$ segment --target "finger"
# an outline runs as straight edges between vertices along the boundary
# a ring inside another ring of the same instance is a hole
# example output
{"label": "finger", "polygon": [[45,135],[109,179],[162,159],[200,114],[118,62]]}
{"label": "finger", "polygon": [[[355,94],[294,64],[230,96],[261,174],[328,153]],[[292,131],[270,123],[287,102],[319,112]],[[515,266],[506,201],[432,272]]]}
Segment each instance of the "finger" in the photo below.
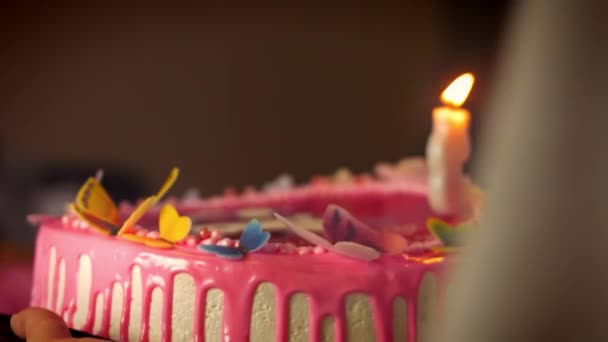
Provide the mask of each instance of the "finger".
{"label": "finger", "polygon": [[58,339],[69,338],[71,336],[67,326],[63,320],[56,314],[41,308],[28,308],[11,317],[11,327],[14,333],[28,342],[49,342]]}

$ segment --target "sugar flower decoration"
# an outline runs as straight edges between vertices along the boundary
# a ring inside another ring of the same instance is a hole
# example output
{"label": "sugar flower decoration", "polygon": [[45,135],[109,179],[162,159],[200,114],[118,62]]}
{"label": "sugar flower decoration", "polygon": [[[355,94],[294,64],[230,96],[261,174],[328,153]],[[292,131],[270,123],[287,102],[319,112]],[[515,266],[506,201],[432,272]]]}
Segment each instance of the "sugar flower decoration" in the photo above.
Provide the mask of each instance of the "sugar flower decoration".
{"label": "sugar flower decoration", "polygon": [[234,247],[217,245],[199,245],[198,248],[203,251],[215,254],[220,257],[231,259],[242,259],[247,254],[258,250],[264,246],[268,241],[270,237],[269,233],[262,230],[260,223],[254,219],[247,224],[240,237],[238,247]]}
{"label": "sugar flower decoration", "polygon": [[451,253],[455,252],[464,245],[465,242],[470,233],[475,228],[475,223],[470,221],[461,223],[455,226],[449,224],[439,219],[434,218],[427,220],[427,228],[431,234],[441,241],[443,246],[432,248],[435,250],[447,253]]}
{"label": "sugar flower decoration", "polygon": [[91,177],[83,184],[78,193],[75,200],[70,206],[71,210],[90,225],[93,230],[99,233],[107,235],[120,235],[131,232],[136,223],[142,218],[144,214],[158,202],[170,188],[173,185],[179,174],[179,170],[174,167],[158,192],[154,195],[148,197],[139,204],[126,220],[121,220],[118,207],[108,194],[101,184],[101,178],[102,174],[98,172],[97,177]]}
{"label": "sugar flower decoration", "polygon": [[406,250],[408,243],[406,239],[401,235],[390,231],[373,229],[355,217],[345,209],[336,205],[331,204],[327,208],[323,217],[323,227],[328,240],[333,243],[348,241],[370,247],[383,253],[391,255],[402,253]]}
{"label": "sugar flower decoration", "polygon": [[297,226],[279,214],[275,213],[275,217],[281,221],[295,234],[314,245],[319,246],[340,255],[360,260],[371,261],[380,257],[380,253],[376,250],[372,248],[355,242],[347,241],[339,241],[334,244],[320,236],[314,233]]}
{"label": "sugar flower decoration", "polygon": [[171,204],[166,204],[161,208],[159,219],[159,237],[155,238],[142,236],[130,233],[124,233],[119,236],[122,238],[157,248],[171,248],[175,243],[184,239],[189,233],[192,225],[191,218],[184,216],[180,216],[175,208]]}

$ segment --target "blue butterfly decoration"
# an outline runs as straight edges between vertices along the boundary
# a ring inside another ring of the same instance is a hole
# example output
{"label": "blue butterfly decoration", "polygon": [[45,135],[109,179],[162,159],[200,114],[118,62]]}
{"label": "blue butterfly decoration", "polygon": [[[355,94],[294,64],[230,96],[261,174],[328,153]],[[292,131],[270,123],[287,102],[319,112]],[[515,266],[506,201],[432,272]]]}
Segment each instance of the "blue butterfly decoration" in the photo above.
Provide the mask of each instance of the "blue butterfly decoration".
{"label": "blue butterfly decoration", "polygon": [[230,259],[241,259],[248,253],[258,250],[266,244],[270,237],[269,233],[263,231],[258,220],[252,219],[247,225],[241,235],[238,247],[233,247],[213,245],[198,245],[199,249],[216,255],[222,257]]}

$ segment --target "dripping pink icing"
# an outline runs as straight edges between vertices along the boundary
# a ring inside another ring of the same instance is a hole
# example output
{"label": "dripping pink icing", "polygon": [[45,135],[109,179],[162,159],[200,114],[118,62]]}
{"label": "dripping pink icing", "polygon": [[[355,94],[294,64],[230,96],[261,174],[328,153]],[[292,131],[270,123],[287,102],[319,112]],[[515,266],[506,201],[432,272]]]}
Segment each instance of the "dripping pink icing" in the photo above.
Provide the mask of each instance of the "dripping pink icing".
{"label": "dripping pink icing", "polygon": [[86,253],[92,260],[92,283],[88,314],[82,330],[92,332],[97,294],[103,292],[104,300],[101,335],[105,337],[109,336],[110,308],[113,283],[118,282],[123,286],[123,308],[120,332],[121,340],[127,341],[131,298],[131,270],[139,264],[142,274],[143,297],[141,341],[147,341],[151,296],[154,287],[159,287],[164,290],[162,338],[169,342],[171,335],[171,314],[173,278],[182,271],[193,277],[196,288],[195,314],[193,330],[197,341],[202,341],[204,334],[205,293],[211,288],[221,289],[224,293],[223,333],[225,341],[247,341],[250,324],[250,312],[256,287],[264,281],[275,285],[277,300],[277,340],[285,340],[288,333],[288,297],[297,292],[306,293],[310,299],[310,332],[316,342],[320,335],[322,318],[328,315],[335,319],[336,341],[345,340],[345,320],[343,302],[345,295],[354,292],[366,293],[371,298],[378,341],[392,341],[392,321],[387,314],[392,312],[392,302],[395,296],[402,296],[408,303],[408,321],[410,341],[415,341],[416,330],[415,317],[418,286],[424,272],[438,272],[444,267],[442,262],[429,264],[409,260],[404,256],[385,256],[374,262],[366,263],[330,254],[278,255],[255,253],[240,261],[232,261],[200,253],[188,248],[178,247],[172,250],[161,250],[81,230],[65,230],[59,220],[42,225],[37,241],[35,277],[32,300],[33,305],[44,306],[48,296],[57,297],[57,285],[52,293],[46,293],[48,274],[48,257],[52,246],[56,248],[55,280],[58,273],[60,259],[65,260],[66,274],[64,301],[60,313],[67,316],[69,325],[73,326],[76,309],[77,277],[80,256]]}

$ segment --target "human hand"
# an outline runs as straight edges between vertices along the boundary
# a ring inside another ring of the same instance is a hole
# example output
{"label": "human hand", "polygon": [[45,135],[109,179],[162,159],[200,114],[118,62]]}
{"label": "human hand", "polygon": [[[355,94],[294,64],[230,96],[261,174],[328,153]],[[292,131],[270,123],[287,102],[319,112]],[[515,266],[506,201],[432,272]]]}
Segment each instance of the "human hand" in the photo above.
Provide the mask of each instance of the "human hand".
{"label": "human hand", "polygon": [[103,340],[89,337],[81,338],[73,338],[65,322],[57,314],[41,308],[28,308],[12,316],[10,322],[11,328],[16,335],[24,339],[28,342],[98,342]]}

